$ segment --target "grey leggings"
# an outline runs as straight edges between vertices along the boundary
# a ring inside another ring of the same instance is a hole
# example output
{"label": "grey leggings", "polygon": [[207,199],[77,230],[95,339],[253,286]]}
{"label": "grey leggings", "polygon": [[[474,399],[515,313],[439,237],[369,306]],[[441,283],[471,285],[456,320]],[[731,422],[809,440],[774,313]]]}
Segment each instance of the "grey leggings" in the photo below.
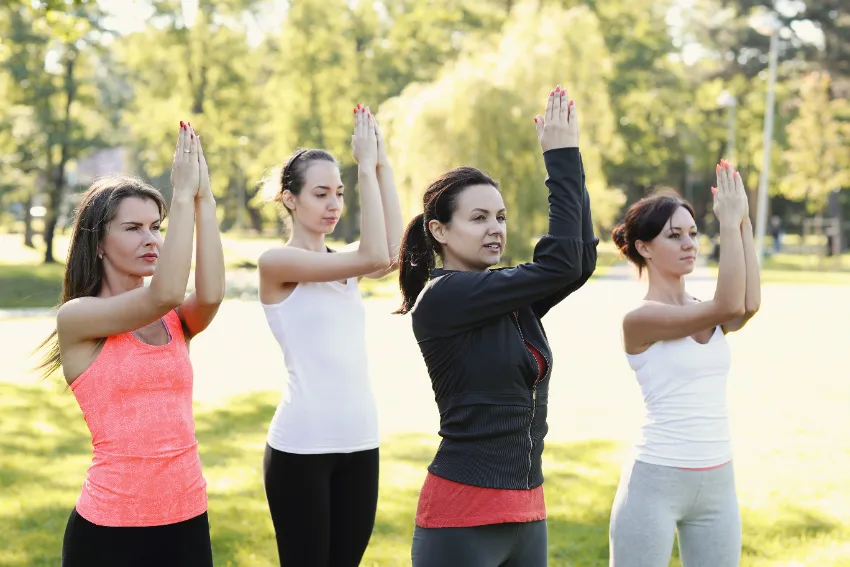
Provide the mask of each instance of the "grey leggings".
{"label": "grey leggings", "polygon": [[547,525],[545,520],[525,523],[510,523],[458,528],[423,528],[415,526],[412,549],[412,567],[547,567],[548,548],[547,543]]}
{"label": "grey leggings", "polygon": [[636,462],[624,470],[613,506],[610,523],[610,567],[668,567],[671,557],[675,532],[678,531],[679,546],[683,567],[738,567],[740,558],[742,538],[741,523],[732,462],[706,471],[687,470]]}

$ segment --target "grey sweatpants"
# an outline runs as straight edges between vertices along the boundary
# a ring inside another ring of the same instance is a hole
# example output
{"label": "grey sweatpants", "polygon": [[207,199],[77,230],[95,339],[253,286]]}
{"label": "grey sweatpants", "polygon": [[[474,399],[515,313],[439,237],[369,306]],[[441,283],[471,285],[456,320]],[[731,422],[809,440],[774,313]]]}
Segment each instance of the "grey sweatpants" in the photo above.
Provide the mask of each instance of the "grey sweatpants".
{"label": "grey sweatpants", "polygon": [[546,520],[524,523],[509,523],[457,528],[423,528],[416,526],[414,530],[412,550],[412,567],[546,567],[548,553]]}
{"label": "grey sweatpants", "polygon": [[610,567],[668,567],[671,556],[675,534],[678,530],[679,548],[683,567],[737,567],[741,556],[742,530],[732,462],[711,470],[699,471],[647,464],[638,460],[624,469],[612,509],[609,534],[610,552]]}

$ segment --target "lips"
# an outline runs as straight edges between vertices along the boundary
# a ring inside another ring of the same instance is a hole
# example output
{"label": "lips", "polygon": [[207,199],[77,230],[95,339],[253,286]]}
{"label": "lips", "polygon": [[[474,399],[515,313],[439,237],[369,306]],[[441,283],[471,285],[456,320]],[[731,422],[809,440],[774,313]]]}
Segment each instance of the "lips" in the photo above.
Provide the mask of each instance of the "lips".
{"label": "lips", "polygon": [[145,254],[140,258],[150,261],[156,260],[158,257],[158,255],[154,253],[147,253],[149,254]]}
{"label": "lips", "polygon": [[327,222],[337,222],[339,219],[339,217],[324,217],[323,221],[324,220]]}
{"label": "lips", "polygon": [[500,243],[488,243],[483,246],[485,249],[491,252],[501,252],[502,247]]}

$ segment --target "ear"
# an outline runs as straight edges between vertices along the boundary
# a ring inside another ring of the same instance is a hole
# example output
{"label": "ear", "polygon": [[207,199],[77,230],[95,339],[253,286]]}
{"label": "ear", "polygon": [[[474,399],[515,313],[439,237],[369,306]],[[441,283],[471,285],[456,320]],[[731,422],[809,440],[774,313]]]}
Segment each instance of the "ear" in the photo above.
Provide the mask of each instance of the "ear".
{"label": "ear", "polygon": [[285,190],[282,194],[281,199],[285,207],[290,210],[294,211],[296,207],[296,203],[295,196],[289,190]]}
{"label": "ear", "polygon": [[441,244],[446,244],[446,238],[445,233],[446,229],[443,224],[436,220],[431,220],[428,224],[428,228],[431,233],[437,241]]}
{"label": "ear", "polygon": [[652,255],[648,245],[644,241],[638,240],[635,243],[635,247],[638,253],[645,259],[650,260]]}

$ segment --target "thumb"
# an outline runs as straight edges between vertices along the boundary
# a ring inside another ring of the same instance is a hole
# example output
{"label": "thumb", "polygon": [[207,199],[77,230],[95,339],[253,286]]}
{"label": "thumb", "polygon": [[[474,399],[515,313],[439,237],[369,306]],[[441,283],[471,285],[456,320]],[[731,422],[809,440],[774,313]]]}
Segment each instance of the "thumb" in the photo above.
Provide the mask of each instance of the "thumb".
{"label": "thumb", "polygon": [[538,114],[534,118],[535,125],[538,138],[539,139],[542,137],[545,125],[543,116]]}

